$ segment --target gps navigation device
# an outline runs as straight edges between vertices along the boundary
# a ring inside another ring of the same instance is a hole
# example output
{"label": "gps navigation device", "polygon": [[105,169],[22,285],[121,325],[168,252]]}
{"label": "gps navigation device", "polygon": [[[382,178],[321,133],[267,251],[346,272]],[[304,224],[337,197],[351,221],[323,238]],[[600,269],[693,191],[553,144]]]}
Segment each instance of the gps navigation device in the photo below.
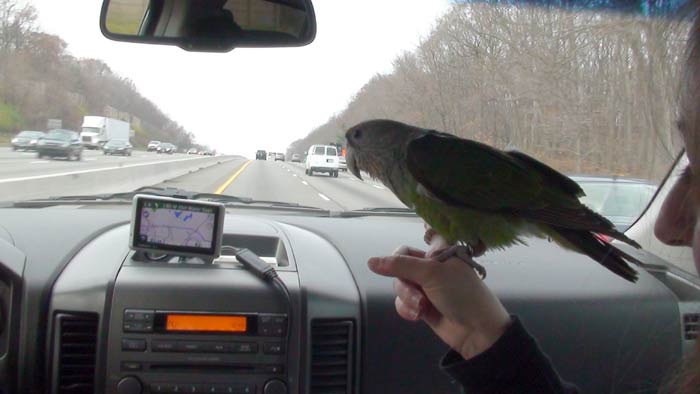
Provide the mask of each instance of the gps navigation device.
{"label": "gps navigation device", "polygon": [[144,195],[135,195],[133,202],[130,238],[130,248],[138,251],[164,253],[171,255],[198,257],[210,261],[220,256],[225,209],[222,204],[204,201],[198,201],[174,198]]}

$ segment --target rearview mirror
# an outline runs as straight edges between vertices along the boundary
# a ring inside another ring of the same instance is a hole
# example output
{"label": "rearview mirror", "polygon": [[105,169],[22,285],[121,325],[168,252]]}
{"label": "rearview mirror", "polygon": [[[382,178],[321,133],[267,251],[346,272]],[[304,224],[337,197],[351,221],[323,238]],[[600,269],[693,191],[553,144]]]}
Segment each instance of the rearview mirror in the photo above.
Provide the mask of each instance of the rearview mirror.
{"label": "rearview mirror", "polygon": [[227,52],[237,47],[283,47],[308,45],[314,40],[316,32],[315,16],[311,0],[103,0],[100,25],[103,34],[109,39],[129,42],[174,45],[190,51],[215,52]]}

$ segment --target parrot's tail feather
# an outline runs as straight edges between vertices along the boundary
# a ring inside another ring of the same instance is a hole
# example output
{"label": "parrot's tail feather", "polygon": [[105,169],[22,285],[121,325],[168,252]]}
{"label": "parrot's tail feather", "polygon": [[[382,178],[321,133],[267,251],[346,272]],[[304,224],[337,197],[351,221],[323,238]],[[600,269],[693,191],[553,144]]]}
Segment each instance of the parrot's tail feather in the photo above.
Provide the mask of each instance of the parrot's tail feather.
{"label": "parrot's tail feather", "polygon": [[638,249],[641,249],[641,245],[635,241],[625,235],[625,234],[615,230],[615,231],[608,232],[604,233],[604,234],[623,242],[624,242]]}
{"label": "parrot's tail feather", "polygon": [[553,228],[557,233],[581,252],[592,258],[611,271],[623,278],[631,282],[636,282],[638,275],[637,271],[630,266],[626,260],[634,261],[636,260],[624,254],[619,250],[610,244],[599,239],[591,232],[583,230],[573,230],[561,228]]}

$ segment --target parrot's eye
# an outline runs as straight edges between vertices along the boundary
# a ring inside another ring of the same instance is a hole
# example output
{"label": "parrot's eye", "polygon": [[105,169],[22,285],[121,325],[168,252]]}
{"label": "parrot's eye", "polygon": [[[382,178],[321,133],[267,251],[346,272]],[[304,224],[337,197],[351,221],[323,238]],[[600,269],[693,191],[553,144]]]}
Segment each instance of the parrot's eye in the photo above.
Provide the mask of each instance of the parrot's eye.
{"label": "parrot's eye", "polygon": [[356,140],[361,138],[362,136],[362,131],[359,129],[355,129],[352,134],[353,138],[356,139]]}

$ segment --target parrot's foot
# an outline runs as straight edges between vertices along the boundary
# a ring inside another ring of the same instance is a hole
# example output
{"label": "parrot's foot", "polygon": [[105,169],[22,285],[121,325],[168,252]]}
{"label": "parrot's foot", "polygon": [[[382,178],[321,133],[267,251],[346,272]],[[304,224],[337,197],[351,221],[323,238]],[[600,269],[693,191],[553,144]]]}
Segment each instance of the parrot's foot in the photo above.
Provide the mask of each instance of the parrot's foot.
{"label": "parrot's foot", "polygon": [[468,245],[453,245],[441,251],[434,256],[435,259],[441,262],[445,261],[453,256],[459,258],[476,271],[483,281],[486,277],[486,271],[484,267],[473,260],[474,250],[472,246],[467,244]]}

